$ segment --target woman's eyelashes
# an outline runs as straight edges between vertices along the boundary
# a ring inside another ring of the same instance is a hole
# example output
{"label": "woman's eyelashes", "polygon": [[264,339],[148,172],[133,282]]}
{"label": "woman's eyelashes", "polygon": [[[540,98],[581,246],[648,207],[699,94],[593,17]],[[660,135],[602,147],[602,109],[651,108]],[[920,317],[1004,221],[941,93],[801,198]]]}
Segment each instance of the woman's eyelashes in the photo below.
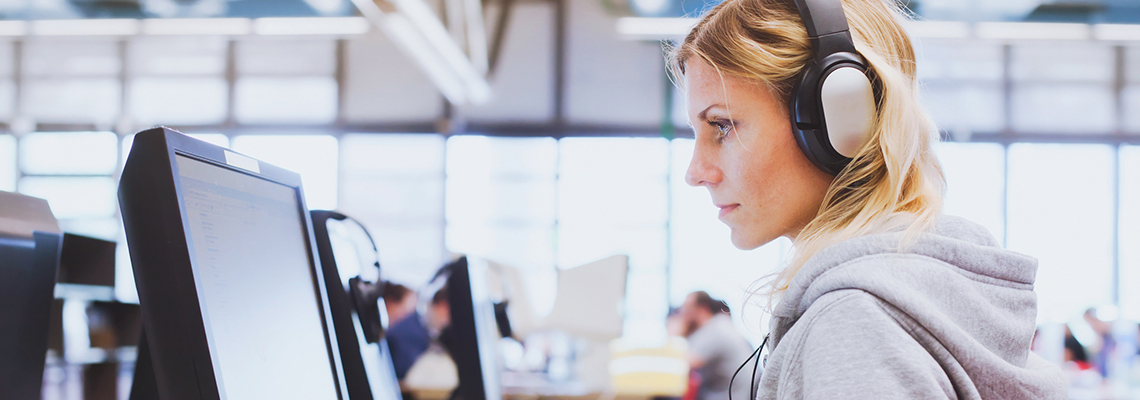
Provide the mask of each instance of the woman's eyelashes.
{"label": "woman's eyelashes", "polygon": [[707,123],[716,130],[716,139],[719,144],[731,133],[734,124],[730,121],[719,119],[709,120],[708,119]]}

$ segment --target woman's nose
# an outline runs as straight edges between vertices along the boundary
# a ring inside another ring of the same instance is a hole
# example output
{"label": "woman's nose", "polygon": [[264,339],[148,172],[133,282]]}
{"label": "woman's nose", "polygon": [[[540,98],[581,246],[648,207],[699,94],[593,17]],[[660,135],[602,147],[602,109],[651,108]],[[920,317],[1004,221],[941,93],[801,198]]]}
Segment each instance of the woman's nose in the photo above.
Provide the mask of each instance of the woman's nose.
{"label": "woman's nose", "polygon": [[709,158],[702,149],[698,146],[694,151],[692,159],[686,172],[685,179],[686,183],[691,186],[705,186],[718,183],[721,179],[721,174],[718,168],[710,162]]}

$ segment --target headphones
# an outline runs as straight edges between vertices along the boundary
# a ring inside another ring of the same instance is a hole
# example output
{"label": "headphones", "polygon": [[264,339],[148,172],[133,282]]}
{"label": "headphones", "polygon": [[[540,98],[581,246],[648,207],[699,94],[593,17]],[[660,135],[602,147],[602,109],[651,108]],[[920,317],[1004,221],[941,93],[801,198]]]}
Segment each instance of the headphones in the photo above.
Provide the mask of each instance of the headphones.
{"label": "headphones", "polygon": [[375,259],[372,264],[377,270],[377,279],[375,283],[366,280],[359,274],[348,281],[347,293],[353,309],[358,316],[365,339],[369,343],[377,343],[384,338],[388,325],[388,319],[386,307],[382,306],[384,292],[389,283],[380,278],[381,269],[378,248],[373,238],[365,227],[358,221],[346,215],[335,211],[313,210],[311,213],[314,224],[326,225],[328,220],[350,221],[361,229],[369,241]]}
{"label": "headphones", "polygon": [[871,136],[876,108],[876,92],[865,59],[856,51],[840,0],[795,0],[812,45],[813,58],[803,70],[793,89],[789,109],[793,123],[792,130],[798,145],[810,161],[818,168],[835,176],[848,165]]}

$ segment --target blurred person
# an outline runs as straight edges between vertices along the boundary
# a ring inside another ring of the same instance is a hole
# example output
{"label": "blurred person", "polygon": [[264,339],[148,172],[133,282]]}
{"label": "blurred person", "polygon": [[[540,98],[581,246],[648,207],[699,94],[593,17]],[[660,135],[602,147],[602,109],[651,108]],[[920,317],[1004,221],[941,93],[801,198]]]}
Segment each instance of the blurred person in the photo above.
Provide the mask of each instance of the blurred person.
{"label": "blurred person", "polygon": [[1112,334],[1112,321],[1104,321],[1097,316],[1095,308],[1088,308],[1083,315],[1084,320],[1097,335],[1098,341],[1090,346],[1094,353],[1092,363],[1101,377],[1107,377],[1109,368],[1108,364],[1113,352],[1116,350],[1116,341]]}
{"label": "blurred person", "polygon": [[681,317],[690,328],[686,336],[688,343],[691,370],[696,372],[699,377],[699,385],[695,395],[698,400],[719,400],[727,398],[731,380],[733,389],[738,392],[747,392],[750,387],[751,370],[746,371],[749,376],[739,376],[733,381],[733,374],[751,352],[751,347],[744,337],[737,331],[731,319],[728,308],[723,301],[714,299],[702,290],[688,294],[680,310]]}
{"label": "blurred person", "polygon": [[426,315],[422,315],[413,308],[411,312],[395,323],[391,325],[386,335],[396,375],[398,380],[403,380],[416,361],[431,347],[434,338],[442,341],[441,332],[450,324],[450,311],[447,294],[446,285],[435,293],[430,302]]}
{"label": "blurred person", "polygon": [[1075,338],[1070,329],[1066,325],[1065,329],[1064,346],[1064,363],[1072,365],[1075,370],[1088,370],[1093,367],[1089,362],[1088,353],[1082,344]]}
{"label": "blurred person", "polygon": [[403,285],[388,282],[384,288],[383,297],[388,318],[389,326],[393,326],[415,312],[418,299],[414,291]]}
{"label": "blurred person", "polygon": [[[687,183],[708,189],[736,248],[754,249],[779,237],[788,237],[795,247],[791,258],[780,270],[761,279],[756,295],[766,300],[772,316],[769,336],[759,350],[767,350],[758,399],[944,398],[1065,399],[1068,391],[1061,369],[1030,352],[1038,304],[1033,289],[1038,264],[1034,258],[1002,249],[996,239],[980,225],[941,213],[945,179],[933,148],[939,133],[919,102],[914,50],[905,28],[907,17],[892,0],[812,0],[813,7],[835,7],[819,16],[844,16],[828,27],[826,37],[809,38],[800,10],[808,8],[802,0],[726,0],[705,14],[670,56],[671,71],[683,88],[695,137],[693,156],[686,175]],[[845,116],[848,124],[824,125],[821,77],[835,70],[844,93],[835,92],[828,116]],[[815,120],[793,125],[793,110],[800,121],[807,115]],[[848,133],[834,141],[824,130]],[[837,60],[845,68],[819,69]],[[748,392],[734,391],[735,400],[750,397]],[[840,155],[837,144],[849,151]]]}
{"label": "blurred person", "polygon": [[679,308],[673,308],[667,313],[666,320],[666,331],[669,336],[678,337],[688,337],[694,328],[691,323],[682,313],[682,308],[678,307]]}

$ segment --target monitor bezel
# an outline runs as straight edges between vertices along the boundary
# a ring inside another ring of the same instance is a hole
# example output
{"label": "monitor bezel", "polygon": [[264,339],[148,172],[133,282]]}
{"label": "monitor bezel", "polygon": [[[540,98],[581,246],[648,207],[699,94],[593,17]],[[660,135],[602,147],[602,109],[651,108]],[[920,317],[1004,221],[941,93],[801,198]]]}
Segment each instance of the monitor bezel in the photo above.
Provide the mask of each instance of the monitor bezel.
{"label": "monitor bezel", "polygon": [[[339,400],[349,400],[329,302],[312,223],[304,197],[300,175],[224,148],[201,141],[167,128],[160,127],[136,133],[130,154],[124,167],[119,189],[120,205],[143,316],[143,321],[159,393],[163,399],[220,400],[223,395],[218,385],[192,265],[190,234],[177,157],[182,157],[286,186],[293,190],[299,207],[296,211],[302,223],[314,292],[318,305],[329,362]],[[243,162],[228,162],[228,156]],[[177,213],[170,205],[177,204]]]}

